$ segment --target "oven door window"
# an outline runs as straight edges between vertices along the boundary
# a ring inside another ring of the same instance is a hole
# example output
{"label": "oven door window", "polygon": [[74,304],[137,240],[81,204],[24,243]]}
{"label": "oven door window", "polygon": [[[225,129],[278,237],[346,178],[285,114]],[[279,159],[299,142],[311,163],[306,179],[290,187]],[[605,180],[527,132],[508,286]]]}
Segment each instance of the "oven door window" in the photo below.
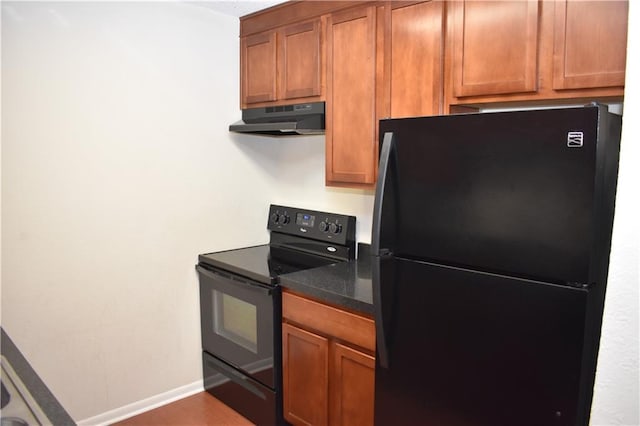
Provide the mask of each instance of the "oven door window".
{"label": "oven door window", "polygon": [[215,333],[235,343],[256,354],[258,353],[257,320],[257,309],[256,305],[246,302],[238,298],[215,289],[212,293],[214,310],[214,322],[213,326]]}
{"label": "oven door window", "polygon": [[261,383],[273,387],[273,373],[275,338],[274,328],[277,324],[274,315],[277,294],[277,289],[241,277],[233,276],[197,266],[200,282],[201,328],[203,349],[218,358],[237,368]]}

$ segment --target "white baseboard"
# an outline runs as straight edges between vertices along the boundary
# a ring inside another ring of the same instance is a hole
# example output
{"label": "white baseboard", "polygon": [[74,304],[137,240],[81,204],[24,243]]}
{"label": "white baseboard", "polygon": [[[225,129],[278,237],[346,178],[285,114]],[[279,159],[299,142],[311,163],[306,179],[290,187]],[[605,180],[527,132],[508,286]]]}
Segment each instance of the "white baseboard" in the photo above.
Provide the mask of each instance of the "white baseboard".
{"label": "white baseboard", "polygon": [[86,419],[79,421],[77,426],[97,426],[108,425],[142,413],[169,403],[198,393],[204,391],[202,379],[190,384],[179,387],[157,395],[132,403]]}

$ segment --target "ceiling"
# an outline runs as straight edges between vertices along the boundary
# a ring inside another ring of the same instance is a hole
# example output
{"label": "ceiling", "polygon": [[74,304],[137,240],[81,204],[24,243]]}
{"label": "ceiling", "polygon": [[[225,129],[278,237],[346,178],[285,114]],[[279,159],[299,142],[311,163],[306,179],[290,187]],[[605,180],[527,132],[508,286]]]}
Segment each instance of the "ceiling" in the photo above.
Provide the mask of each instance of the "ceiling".
{"label": "ceiling", "polygon": [[262,10],[283,2],[282,0],[205,0],[201,1],[187,1],[189,3],[204,7],[218,12],[227,15],[238,17],[244,16],[257,11]]}

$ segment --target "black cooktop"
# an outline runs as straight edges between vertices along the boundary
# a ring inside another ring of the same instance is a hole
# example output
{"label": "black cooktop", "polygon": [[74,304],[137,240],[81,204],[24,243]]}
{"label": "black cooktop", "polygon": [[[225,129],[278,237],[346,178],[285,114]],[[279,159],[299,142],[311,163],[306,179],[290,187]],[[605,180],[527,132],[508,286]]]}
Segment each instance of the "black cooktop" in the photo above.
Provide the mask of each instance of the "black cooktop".
{"label": "black cooktop", "polygon": [[278,276],[284,274],[331,264],[337,262],[336,259],[305,253],[299,251],[276,247],[266,244],[250,247],[199,255],[199,263],[204,266],[208,266],[233,273],[262,283],[274,285],[278,282]]}
{"label": "black cooktop", "polygon": [[271,231],[269,244],[248,247],[199,255],[199,264],[206,268],[212,268],[251,279],[266,284],[274,285],[278,283],[278,276],[289,273],[313,268],[355,258],[355,234],[356,218],[352,216],[276,205],[270,205],[267,228]]}

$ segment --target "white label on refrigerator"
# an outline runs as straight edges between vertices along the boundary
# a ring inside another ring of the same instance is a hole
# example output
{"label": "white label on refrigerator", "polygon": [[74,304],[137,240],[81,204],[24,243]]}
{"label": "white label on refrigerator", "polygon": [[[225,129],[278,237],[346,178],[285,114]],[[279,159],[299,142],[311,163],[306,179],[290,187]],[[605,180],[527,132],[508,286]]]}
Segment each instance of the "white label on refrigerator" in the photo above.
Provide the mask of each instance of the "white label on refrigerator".
{"label": "white label on refrigerator", "polygon": [[579,132],[575,131],[576,132],[568,132],[567,137],[567,147],[573,148],[578,147],[582,147],[583,145],[583,139],[584,137],[583,132]]}

